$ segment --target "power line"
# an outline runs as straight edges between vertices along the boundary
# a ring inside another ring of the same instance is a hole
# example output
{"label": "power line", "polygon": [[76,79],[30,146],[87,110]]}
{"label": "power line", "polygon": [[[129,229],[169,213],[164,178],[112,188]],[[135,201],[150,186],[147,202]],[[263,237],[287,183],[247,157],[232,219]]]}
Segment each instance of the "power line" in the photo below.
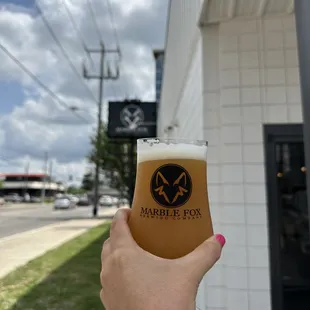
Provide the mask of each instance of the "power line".
{"label": "power line", "polygon": [[0,162],[2,162],[8,165],[9,165],[9,164],[12,160],[13,159],[8,159],[0,157]]}
{"label": "power line", "polygon": [[[116,25],[114,16],[112,7],[111,2],[110,0],[106,0],[107,4],[108,14],[109,12],[111,26],[112,28],[116,43],[116,45],[120,59],[121,61],[121,51],[120,42],[118,34]],[[112,90],[114,94],[115,97],[117,97],[118,91],[117,93],[116,88],[114,84],[112,82],[111,87],[112,85]],[[117,87],[118,89],[120,88],[118,87]]]}
{"label": "power line", "polygon": [[[110,0],[106,0],[107,4],[108,11],[110,18],[111,25],[114,33],[114,35],[116,42],[117,49],[119,50],[119,55],[121,55],[120,43],[118,35],[115,21],[113,12],[112,7]],[[111,83],[112,89],[115,97],[117,97],[117,92],[114,83]]]}
{"label": "power line", "polygon": [[115,21],[113,12],[112,7],[110,0],[106,0],[107,2],[108,11],[110,16],[110,19],[111,23],[115,38],[116,42],[116,45],[119,50],[120,48],[120,43],[118,35]]}
{"label": "power line", "polygon": [[40,14],[43,21],[50,34],[57,45],[61,51],[63,55],[68,62],[69,65],[74,72],[80,80],[83,85],[87,91],[94,101],[94,102],[98,102],[97,101],[94,95],[90,89],[85,83],[83,78],[79,71],[76,68],[72,62],[68,54],[61,43],[60,42],[57,37],[51,26],[43,13],[39,5],[38,0],[36,0],[35,3],[37,9]]}
{"label": "power line", "polygon": [[71,12],[67,4],[66,0],[62,0],[63,5],[65,9],[73,27],[81,43],[82,47],[88,58],[91,62],[93,66],[94,65],[93,60],[91,57],[90,53],[87,52],[87,46],[82,35],[80,30],[76,23],[72,13]]}
{"label": "power line", "polygon": [[94,26],[98,36],[99,41],[102,42],[103,40],[101,32],[98,25],[96,17],[92,4],[90,0],[87,0],[87,2],[89,9],[93,22]]}
{"label": "power line", "polygon": [[[70,106],[64,101],[60,98],[49,88],[34,74],[23,64],[13,55],[0,43],[0,49],[10,58],[34,81],[50,95],[56,101],[61,105],[67,108],[68,109],[70,109]],[[75,114],[78,118],[88,123],[88,120],[83,117],[76,112],[71,110],[71,112]]]}
{"label": "power line", "polygon": [[[92,64],[94,67],[94,63],[90,53],[89,54],[88,49],[84,39],[79,28],[76,23],[72,13],[69,8],[66,0],[62,0],[62,2],[69,18],[76,33],[87,56],[89,60]],[[111,4],[109,0],[107,0],[108,10],[110,15],[110,19],[111,25],[113,29],[117,47],[120,51],[120,46],[116,27],[115,25],[113,12]],[[117,97],[117,92],[114,84],[112,83],[111,82],[112,90],[113,92],[115,97]],[[95,18],[94,14],[94,11],[91,6],[92,17]],[[96,29],[98,29],[97,24],[96,25]],[[91,5],[90,2],[89,5]]]}

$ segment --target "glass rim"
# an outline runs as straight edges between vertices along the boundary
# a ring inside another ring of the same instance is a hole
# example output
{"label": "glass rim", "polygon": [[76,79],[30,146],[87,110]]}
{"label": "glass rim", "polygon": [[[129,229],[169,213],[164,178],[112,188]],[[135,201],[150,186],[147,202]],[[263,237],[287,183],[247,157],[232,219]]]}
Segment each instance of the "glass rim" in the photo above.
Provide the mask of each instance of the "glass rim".
{"label": "glass rim", "polygon": [[167,138],[155,137],[152,137],[148,138],[141,138],[137,139],[137,142],[140,143],[151,143],[158,144],[162,143],[169,144],[184,144],[200,146],[208,146],[208,141],[204,140],[200,140],[181,138]]}

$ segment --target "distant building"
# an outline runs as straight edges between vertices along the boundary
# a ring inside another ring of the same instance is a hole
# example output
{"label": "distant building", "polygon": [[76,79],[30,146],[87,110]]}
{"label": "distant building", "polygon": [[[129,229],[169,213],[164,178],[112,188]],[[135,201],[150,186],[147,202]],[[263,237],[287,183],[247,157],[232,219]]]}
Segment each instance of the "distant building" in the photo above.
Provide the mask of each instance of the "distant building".
{"label": "distant building", "polygon": [[2,183],[0,190],[1,195],[7,195],[15,193],[19,195],[23,196],[28,193],[31,197],[40,197],[43,190],[45,186],[45,195],[48,197],[54,196],[55,194],[64,192],[65,190],[64,186],[52,180],[48,175],[42,174],[0,174],[0,178]]}
{"label": "distant building", "polygon": [[155,59],[156,71],[155,77],[156,85],[155,83],[156,97],[156,102],[158,102],[160,101],[160,97],[162,82],[163,73],[164,65],[164,50],[161,50],[157,49],[152,51]]}

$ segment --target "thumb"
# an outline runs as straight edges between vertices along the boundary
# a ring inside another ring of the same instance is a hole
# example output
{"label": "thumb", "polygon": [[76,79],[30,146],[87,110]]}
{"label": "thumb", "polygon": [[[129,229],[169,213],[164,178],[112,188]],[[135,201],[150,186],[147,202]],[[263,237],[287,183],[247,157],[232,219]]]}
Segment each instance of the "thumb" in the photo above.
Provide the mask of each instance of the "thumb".
{"label": "thumb", "polygon": [[190,266],[190,270],[195,270],[195,275],[199,278],[199,282],[203,276],[210,270],[219,259],[222,253],[222,249],[226,242],[224,235],[217,234],[205,241],[200,245],[193,251],[187,255],[182,259],[184,263],[188,266]]}
{"label": "thumb", "polygon": [[131,209],[127,208],[120,208],[122,209],[118,209],[115,215],[111,225],[110,232],[111,247],[113,248],[117,248],[125,246],[132,245],[134,242],[128,224],[129,216],[130,218]]}

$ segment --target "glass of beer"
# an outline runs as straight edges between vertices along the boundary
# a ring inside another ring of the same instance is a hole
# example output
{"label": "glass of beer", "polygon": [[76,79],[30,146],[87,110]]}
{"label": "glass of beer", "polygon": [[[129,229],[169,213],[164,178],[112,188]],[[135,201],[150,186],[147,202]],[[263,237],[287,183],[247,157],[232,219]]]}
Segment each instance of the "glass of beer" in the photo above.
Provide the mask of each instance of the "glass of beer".
{"label": "glass of beer", "polygon": [[206,161],[207,141],[194,141],[171,139],[150,138],[148,139],[138,139],[137,146],[137,165],[136,182],[131,215],[129,221],[129,226],[134,239],[143,249],[159,257],[173,259],[181,257],[192,251],[204,241],[213,235],[213,230],[209,207],[207,184],[207,165]]}

